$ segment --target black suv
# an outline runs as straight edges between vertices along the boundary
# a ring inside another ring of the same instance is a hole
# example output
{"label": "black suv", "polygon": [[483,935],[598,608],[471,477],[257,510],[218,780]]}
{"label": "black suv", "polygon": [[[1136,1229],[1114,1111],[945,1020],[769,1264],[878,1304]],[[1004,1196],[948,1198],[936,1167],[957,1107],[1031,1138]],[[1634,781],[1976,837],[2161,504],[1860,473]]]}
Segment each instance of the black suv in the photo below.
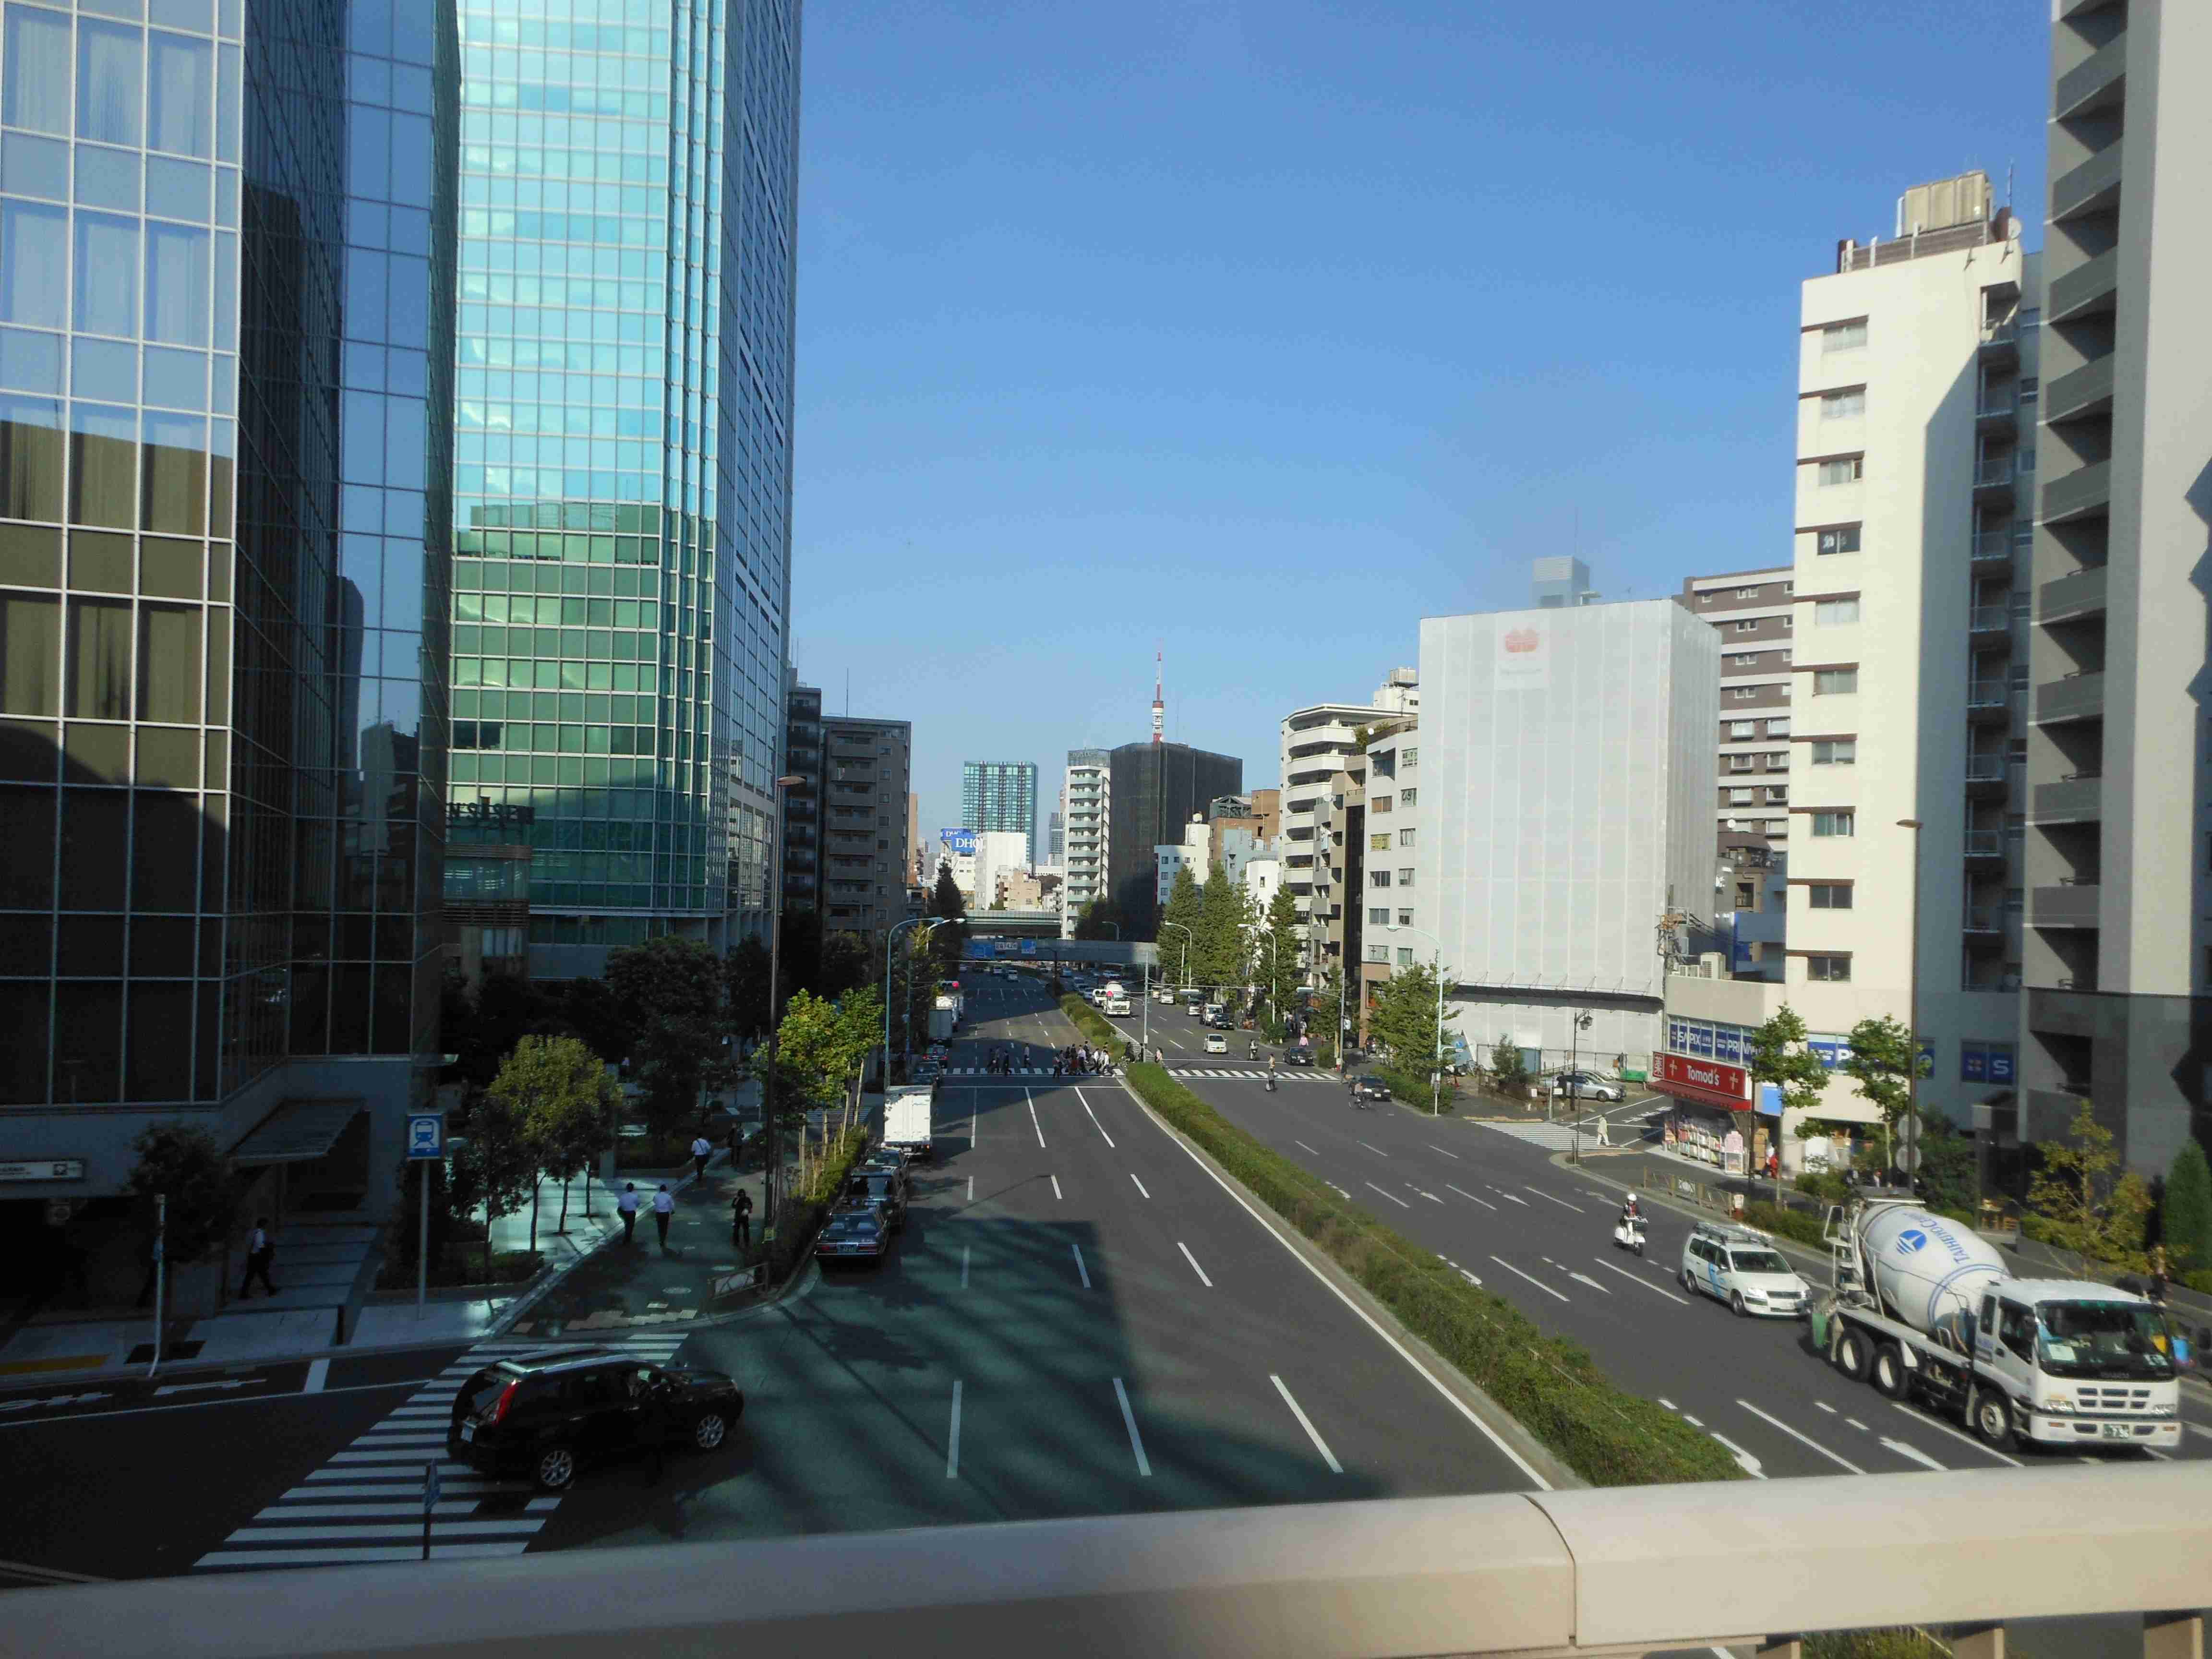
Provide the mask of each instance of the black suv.
{"label": "black suv", "polygon": [[1316,1060],[1313,1050],[1308,1048],[1291,1047],[1284,1051],[1283,1059],[1284,1064],[1290,1066],[1311,1067],[1315,1066]]}
{"label": "black suv", "polygon": [[455,1396],[448,1431],[447,1455],[495,1477],[526,1476],[547,1492],[566,1489],[580,1464],[602,1462],[641,1450],[658,1437],[666,1447],[712,1451],[721,1445],[744,1411],[744,1396],[731,1376],[713,1370],[658,1369],[617,1351],[601,1348],[546,1352],[505,1359],[476,1372]]}
{"label": "black suv", "polygon": [[902,1231],[906,1216],[906,1183],[902,1174],[894,1170],[861,1169],[850,1175],[837,1208],[871,1204],[881,1212],[887,1230],[895,1232]]}

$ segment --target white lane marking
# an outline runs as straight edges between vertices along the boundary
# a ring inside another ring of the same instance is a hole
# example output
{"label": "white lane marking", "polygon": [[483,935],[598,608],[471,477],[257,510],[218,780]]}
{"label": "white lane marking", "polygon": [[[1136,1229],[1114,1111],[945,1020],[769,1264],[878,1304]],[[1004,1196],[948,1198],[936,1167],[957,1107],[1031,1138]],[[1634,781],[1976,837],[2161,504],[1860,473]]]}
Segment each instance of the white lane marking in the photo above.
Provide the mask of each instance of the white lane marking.
{"label": "white lane marking", "polygon": [[963,1381],[956,1379],[953,1385],[951,1404],[946,1479],[957,1479],[963,1388]]}
{"label": "white lane marking", "polygon": [[[411,1476],[407,1479],[357,1485],[301,1486],[288,1491],[282,1500],[289,1504],[301,1501],[356,1498],[413,1497],[413,1511],[419,1513],[420,1476]],[[441,1492],[460,1497],[512,1496],[534,1492],[536,1489],[531,1483],[458,1479],[441,1481]]]}
{"label": "white lane marking", "polygon": [[1143,1477],[1149,1478],[1152,1473],[1131,1405],[1123,1381],[1118,1376],[1113,1379],[1113,1384],[1132,1448],[1139,1474]]}
{"label": "white lane marking", "polygon": [[977,1117],[977,1113],[971,1109],[970,1130],[969,1139],[972,1146],[976,1138]]}
{"label": "white lane marking", "polygon": [[1091,1288],[1085,1262],[1079,1244],[1070,1243],[1082,1285],[1085,1290]]}
{"label": "white lane marking", "polygon": [[1533,1207],[1524,1200],[1510,1192],[1493,1187],[1492,1190],[1503,1198],[1525,1207]]}
{"label": "white lane marking", "polygon": [[1025,1086],[1024,1092],[1040,1149],[1044,1149],[1045,1142],[1035,1109],[1034,1100],[1029,1090]]}
{"label": "white lane marking", "polygon": [[1451,1183],[1446,1182],[1447,1188],[1484,1206],[1496,1213],[1498,1206],[1468,1192]]}
{"label": "white lane marking", "polygon": [[1459,1161],[1459,1155],[1452,1152],[1433,1143],[1429,1143],[1434,1150],[1455,1161]]}
{"label": "white lane marking", "polygon": [[1290,1410],[1308,1435],[1313,1444],[1333,1473],[1342,1474],[1343,1468],[1279,1374],[1270,1374],[1270,1378]]}
{"label": "white lane marking", "polygon": [[1577,1281],[1606,1294],[1613,1293],[1607,1287],[1577,1271],[1568,1269],[1569,1276]]}
{"label": "white lane marking", "polygon": [[1947,1467],[1906,1443],[1887,1437],[1880,1437],[1881,1443],[1892,1451],[1909,1460],[1936,1472],[1948,1472]]}
{"label": "white lane marking", "polygon": [[1064,1196],[1055,1174],[1049,1177],[1057,1200],[1064,1200]]}
{"label": "white lane marking", "polygon": [[1565,1207],[1577,1213],[1585,1213],[1581,1206],[1574,1206],[1540,1189],[1524,1183],[1524,1189],[1561,1206]]}
{"label": "white lane marking", "polygon": [[974,1195],[973,1192],[974,1176],[971,1175],[967,1177],[966,1195],[966,1201],[972,1203]]}
{"label": "white lane marking", "polygon": [[1186,1244],[1178,1240],[1178,1248],[1184,1255],[1186,1260],[1206,1287],[1212,1288],[1212,1281],[1199,1265]]}
{"label": "white lane marking", "polygon": [[1325,1289],[1415,1372],[1541,1492],[1555,1490],[1550,1482],[1504,1441],[1503,1437],[1324,1273],[1206,1164],[1200,1155],[1154,1116],[1153,1120],[1175,1145]]}
{"label": "white lane marking", "polygon": [[1817,1400],[1813,1402],[1817,1408],[1831,1415],[1838,1415],[1837,1409],[1825,1402]]}
{"label": "white lane marking", "polygon": [[1490,1258],[1499,1265],[1545,1292],[1564,1302],[1571,1300],[1566,1296],[1492,1254]]}
{"label": "white lane marking", "polygon": [[1991,1447],[1953,1426],[1901,1402],[1892,1402],[1893,1408],[1911,1419],[1939,1431],[2002,1463],[2015,1468],[2024,1467],[2020,1461]]}
{"label": "white lane marking", "polygon": [[1364,1184],[1402,1207],[1411,1208],[1410,1204],[1371,1182],[1367,1182]]}
{"label": "white lane marking", "polygon": [[1324,1184],[1328,1185],[1340,1194],[1349,1200],[1352,1196],[1347,1190],[1335,1185],[1335,1183],[1324,1181]]}
{"label": "white lane marking", "polygon": [[1377,1147],[1373,1146],[1371,1143],[1368,1143],[1362,1139],[1358,1143],[1376,1152],[1377,1156],[1387,1158],[1389,1155]]}
{"label": "white lane marking", "polygon": [[207,1390],[229,1391],[265,1382],[265,1377],[234,1378],[192,1383],[165,1385],[154,1390],[154,1397],[157,1398],[185,1393]]}
{"label": "white lane marking", "polygon": [[1470,1284],[1479,1288],[1482,1285],[1482,1282],[1479,1277],[1462,1267],[1456,1268]]}
{"label": "white lane marking", "polygon": [[1317,1151],[1301,1140],[1294,1140],[1294,1144],[1306,1151],[1310,1154],[1316,1157],[1320,1156]]}
{"label": "white lane marking", "polygon": [[1670,1411],[1674,1411],[1678,1409],[1673,1402],[1661,1395],[1657,1400],[1663,1407]]}
{"label": "white lane marking", "polygon": [[1844,1419],[1848,1425],[1863,1432],[1871,1432],[1867,1425],[1853,1417],[1847,1417]]}
{"label": "white lane marking", "polygon": [[1681,1414],[1686,1421],[1701,1429],[1705,1427],[1703,1420],[1684,1411]]}
{"label": "white lane marking", "polygon": [[963,1290],[968,1288],[969,1278],[970,1257],[970,1247],[963,1244],[962,1253],[960,1285]]}
{"label": "white lane marking", "polygon": [[1131,1172],[1131,1178],[1142,1196],[1148,1200],[1150,1196],[1148,1190],[1145,1188],[1140,1179],[1137,1177],[1134,1172]]}
{"label": "white lane marking", "polygon": [[1723,1436],[1715,1433],[1712,1437],[1733,1454],[1741,1466],[1754,1479],[1766,1480],[1760,1460]]}
{"label": "white lane marking", "polygon": [[317,1394],[325,1390],[330,1360],[325,1357],[314,1359],[310,1364],[301,1391],[307,1394]]}
{"label": "white lane marking", "polygon": [[1639,1286],[1677,1303],[1686,1305],[1687,1299],[1662,1286],[1644,1279],[1639,1276],[1600,1256],[1592,1258],[1598,1264],[1617,1273]]}
{"label": "white lane marking", "polygon": [[1736,1403],[1778,1430],[1851,1473],[1863,1474],[1866,1471],[1747,1401],[1739,1398]]}
{"label": "white lane marking", "polygon": [[1115,1144],[1100,1123],[1079,1086],[1074,1091],[1094,1125],[1110,1148],[1114,1148]]}
{"label": "white lane marking", "polygon": [[2184,1425],[2189,1433],[2207,1438],[2212,1438],[2212,1429],[2209,1429],[2192,1422],[2188,1422]]}
{"label": "white lane marking", "polygon": [[[456,1521],[446,1523],[439,1529],[448,1536],[482,1536],[489,1534],[536,1533],[544,1523],[544,1518],[514,1517],[498,1520]],[[412,1523],[314,1527],[313,1535],[319,1539],[412,1539],[419,1536],[420,1522]],[[301,1537],[301,1531],[295,1528],[246,1526],[231,1534],[228,1543],[277,1542]]]}
{"label": "white lane marking", "polygon": [[1442,1200],[1434,1194],[1421,1189],[1415,1188],[1417,1194],[1431,1201],[1441,1205]]}
{"label": "white lane marking", "polygon": [[[195,1565],[198,1566],[343,1565],[419,1561],[419,1546],[407,1546],[305,1548],[287,1550],[213,1551]],[[504,1542],[470,1544],[433,1544],[432,1560],[488,1559],[523,1554],[528,1547],[526,1539]]]}

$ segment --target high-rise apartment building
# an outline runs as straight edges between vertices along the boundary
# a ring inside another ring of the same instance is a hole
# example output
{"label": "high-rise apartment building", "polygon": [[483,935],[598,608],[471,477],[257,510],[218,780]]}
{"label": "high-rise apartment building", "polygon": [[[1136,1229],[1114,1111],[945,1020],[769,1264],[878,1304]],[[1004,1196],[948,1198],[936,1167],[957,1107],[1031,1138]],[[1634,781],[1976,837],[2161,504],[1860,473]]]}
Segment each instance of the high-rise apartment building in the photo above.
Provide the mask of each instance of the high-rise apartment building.
{"label": "high-rise apartment building", "polygon": [[911,856],[905,837],[903,805],[911,784],[911,725],[908,721],[824,715],[821,722],[823,774],[822,807],[822,905],[825,930],[877,935],[907,915],[907,875]]}
{"label": "high-rise apartment building", "polygon": [[2212,732],[2204,710],[2208,629],[2204,562],[2212,509],[2212,330],[2201,299],[2212,266],[2212,9],[2193,0],[2057,0],[2053,6],[2049,205],[2041,337],[2039,497],[2022,494],[2016,526],[2036,515],[2032,555],[2014,563],[2015,607],[2034,599],[2024,659],[2033,696],[2026,736],[2026,940],[2021,957],[2021,1139],[2054,1138],[2082,1098],[2091,1101],[2134,1168],[2162,1172],[2191,1132],[2211,1140],[2206,1031],[2212,978]]}
{"label": "high-rise apartment building", "polygon": [[1062,935],[1070,938],[1083,909],[1107,893],[1108,858],[1114,820],[1110,753],[1103,749],[1079,749],[1067,751],[1064,787],[1066,817],[1062,898]]}
{"label": "high-rise apartment building", "polygon": [[1180,835],[1181,828],[1217,796],[1242,793],[1242,760],[1175,743],[1154,742],[1124,744],[1108,752],[1112,809],[1106,860],[1106,887],[1120,915],[1125,939],[1150,938],[1156,910],[1157,847]]}
{"label": "high-rise apartment building", "polygon": [[75,1200],[121,1191],[138,1132],[156,1120],[203,1124],[240,1167],[294,1166],[294,1191],[378,1212],[388,1200],[407,1108],[425,1101],[441,993],[441,854],[447,819],[443,651],[453,99],[457,62],[451,11],[425,0],[349,8],[339,0],[171,0],[153,8],[9,6],[0,58],[0,1156],[65,1171],[35,1195]]}
{"label": "high-rise apartment building", "polygon": [[[1670,1038],[1694,1045],[1660,1062],[1723,1077],[1722,1094],[1748,1100],[1744,1035],[1785,1000],[1807,1021],[1817,1051],[1838,1059],[1860,1018],[1885,1016],[1916,1024],[1931,1069],[1918,1088],[1922,1104],[1987,1130],[2014,1087],[2021,945],[2025,562],[2034,483],[2039,263],[1978,172],[1914,188],[1899,199],[1893,238],[1839,243],[1833,270],[1803,283],[1800,346],[1790,748],[1785,974],[1778,985],[1677,976],[1669,990]],[[1831,1085],[1821,1116],[1864,1122],[1869,1107],[1843,1079]],[[1720,1106],[1702,1084],[1677,1078],[1658,1085],[1696,1108]],[[1784,1124],[1783,1161],[1794,1167],[1800,1145]],[[1723,694],[1723,722],[1738,702]]]}
{"label": "high-rise apartment building", "polygon": [[586,0],[550,11],[540,0],[464,0],[453,665],[456,793],[531,814],[533,961],[550,971],[593,971],[609,948],[665,931],[718,942],[765,926],[788,610],[799,0],[684,0],[655,11]]}
{"label": "high-rise apartment building", "polygon": [[1720,847],[1741,845],[1746,836],[1763,836],[1778,846],[1785,840],[1789,824],[1789,771],[1794,627],[1794,566],[1686,579],[1678,603],[1712,624],[1722,635],[1721,718],[1718,732],[1719,781],[1714,815]]}
{"label": "high-rise apartment building", "polygon": [[1291,895],[1302,924],[1310,923],[1317,870],[1325,873],[1328,865],[1316,848],[1315,814],[1323,796],[1330,793],[1330,780],[1358,750],[1358,732],[1391,715],[1417,713],[1419,706],[1419,671],[1403,667],[1394,670],[1368,705],[1317,704],[1297,710],[1281,720],[1279,739],[1282,884]]}
{"label": "high-rise apartment building", "polygon": [[961,825],[973,830],[1016,833],[1024,836],[1024,865],[1035,865],[1038,769],[1035,763],[994,763],[965,762],[963,767]]}
{"label": "high-rise apartment building", "polygon": [[799,684],[794,672],[787,672],[785,696],[784,774],[799,781],[785,788],[781,823],[782,902],[787,910],[811,910],[819,907],[822,893],[822,824],[825,780],[823,744],[822,694],[819,688]]}

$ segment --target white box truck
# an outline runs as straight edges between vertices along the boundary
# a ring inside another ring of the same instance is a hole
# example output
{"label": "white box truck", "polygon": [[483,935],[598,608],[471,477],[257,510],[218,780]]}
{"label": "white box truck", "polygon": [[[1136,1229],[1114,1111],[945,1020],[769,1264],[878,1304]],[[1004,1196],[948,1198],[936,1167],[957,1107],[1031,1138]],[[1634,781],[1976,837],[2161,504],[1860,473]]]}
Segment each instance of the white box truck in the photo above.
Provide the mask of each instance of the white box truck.
{"label": "white box truck", "polygon": [[1830,1209],[1825,1235],[1831,1254],[1831,1293],[1825,1306],[1826,1354],[1838,1370],[1899,1401],[1916,1398],[1969,1425],[1990,1445],[2001,1450],[2015,1440],[2081,1450],[2104,1447],[2172,1449],[2180,1443],[2178,1376],[2163,1310],[2140,1296],[2087,1281],[2014,1279],[1996,1248],[1968,1229],[1906,1200],[1868,1200]]}
{"label": "white box truck", "polygon": [[883,1141],[886,1146],[905,1152],[911,1158],[933,1162],[933,1110],[936,1091],[934,1085],[918,1084],[894,1086],[888,1093],[884,1101]]}

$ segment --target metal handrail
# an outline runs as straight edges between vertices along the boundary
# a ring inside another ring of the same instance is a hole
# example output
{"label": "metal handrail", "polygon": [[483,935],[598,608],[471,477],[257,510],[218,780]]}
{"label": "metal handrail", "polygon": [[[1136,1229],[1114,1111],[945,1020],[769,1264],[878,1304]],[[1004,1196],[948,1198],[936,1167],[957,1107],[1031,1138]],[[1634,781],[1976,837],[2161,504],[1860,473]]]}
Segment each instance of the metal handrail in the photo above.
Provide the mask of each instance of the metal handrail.
{"label": "metal handrail", "polygon": [[[1758,1643],[1786,1632],[2136,1613],[2212,1604],[2212,1484],[2191,1463],[2015,1468],[1400,1499],[1130,1515],[702,1544],[670,1544],[409,1565],[402,1594],[391,1574],[343,1569],[63,1586],[9,1598],[9,1648],[22,1654],[100,1653],[106,1659],[266,1659],[305,1653],[599,1659],[617,1645],[679,1659],[739,1651],[824,1652],[879,1647],[890,1634],[908,1659],[950,1659],[1042,1650],[1071,1656],[1166,1653],[1185,1659],[1363,1659],[1444,1653],[1563,1654]],[[1729,1572],[1705,1571],[1714,1537],[1729,1538]]]}

